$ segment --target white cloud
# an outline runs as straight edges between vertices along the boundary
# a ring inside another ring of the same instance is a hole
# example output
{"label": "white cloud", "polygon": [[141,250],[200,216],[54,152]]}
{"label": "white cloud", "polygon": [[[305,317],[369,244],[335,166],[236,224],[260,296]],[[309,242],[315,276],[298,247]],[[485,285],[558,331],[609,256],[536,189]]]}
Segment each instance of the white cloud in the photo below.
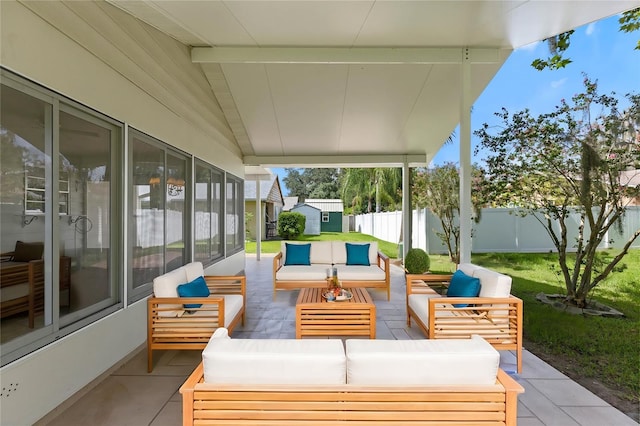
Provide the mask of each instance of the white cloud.
{"label": "white cloud", "polygon": [[555,89],[562,87],[566,82],[568,79],[569,78],[564,78],[560,80],[555,80],[550,83],[552,88]]}
{"label": "white cloud", "polygon": [[588,25],[585,30],[585,34],[588,36],[592,35],[594,32],[596,27],[596,23],[594,22]]}

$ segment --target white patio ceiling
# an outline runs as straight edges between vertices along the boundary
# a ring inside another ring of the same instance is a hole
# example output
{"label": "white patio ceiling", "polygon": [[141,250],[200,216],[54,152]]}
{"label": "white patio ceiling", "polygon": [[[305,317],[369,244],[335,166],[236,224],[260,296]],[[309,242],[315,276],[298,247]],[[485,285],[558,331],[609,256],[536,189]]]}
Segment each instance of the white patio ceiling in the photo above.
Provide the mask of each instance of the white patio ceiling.
{"label": "white patio ceiling", "polygon": [[424,163],[432,158],[460,121],[462,88],[462,63],[467,47],[471,65],[470,99],[476,100],[513,49],[640,5],[639,0],[502,1],[498,0],[450,1],[129,1],[113,0],[112,3],[193,48],[192,61],[200,63],[223,110],[247,165],[284,166],[359,164],[401,164],[406,158],[411,163]]}

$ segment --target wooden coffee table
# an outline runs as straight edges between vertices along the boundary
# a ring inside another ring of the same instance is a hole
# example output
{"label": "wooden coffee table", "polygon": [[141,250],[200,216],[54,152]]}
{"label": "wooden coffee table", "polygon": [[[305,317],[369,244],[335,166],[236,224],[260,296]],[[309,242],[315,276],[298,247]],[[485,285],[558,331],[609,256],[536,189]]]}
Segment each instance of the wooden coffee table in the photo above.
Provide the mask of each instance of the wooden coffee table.
{"label": "wooden coffee table", "polygon": [[296,304],[296,339],[308,336],[367,336],[374,340],[376,333],[376,306],[365,288],[353,288],[345,289],[353,293],[353,298],[346,301],[327,302],[322,296],[327,288],[303,288],[300,292]]}

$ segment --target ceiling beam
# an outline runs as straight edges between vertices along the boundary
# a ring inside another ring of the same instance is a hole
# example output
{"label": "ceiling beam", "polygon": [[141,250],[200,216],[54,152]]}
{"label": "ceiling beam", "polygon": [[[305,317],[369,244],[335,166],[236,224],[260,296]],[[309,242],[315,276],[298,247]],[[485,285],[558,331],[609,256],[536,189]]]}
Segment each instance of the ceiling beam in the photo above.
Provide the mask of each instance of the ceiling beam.
{"label": "ceiling beam", "polygon": [[[293,63],[308,64],[457,64],[461,63],[463,47],[457,48],[424,48],[402,47],[394,48],[384,47],[336,48],[313,47],[194,47],[191,51],[191,58],[193,63],[259,63],[268,64]],[[481,64],[500,63],[500,48],[469,48],[469,59],[472,64]]]}
{"label": "ceiling beam", "polygon": [[427,160],[426,154],[412,154],[408,155],[320,155],[298,156],[245,156],[243,159],[245,166],[282,167],[309,168],[321,168],[354,167],[362,168],[371,167],[402,167],[405,162],[411,166],[427,166]]}

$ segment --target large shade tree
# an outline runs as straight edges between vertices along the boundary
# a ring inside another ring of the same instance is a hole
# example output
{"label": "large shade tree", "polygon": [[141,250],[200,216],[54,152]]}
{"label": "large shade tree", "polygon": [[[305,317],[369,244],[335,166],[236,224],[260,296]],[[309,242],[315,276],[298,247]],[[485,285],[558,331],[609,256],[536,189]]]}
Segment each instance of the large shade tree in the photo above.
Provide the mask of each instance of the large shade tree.
{"label": "large shade tree", "polygon": [[[583,93],[577,94],[569,101],[563,100],[553,111],[536,117],[526,110],[511,114],[505,109],[496,114],[503,122],[498,130],[486,124],[475,133],[481,140],[480,148],[486,148],[490,153],[486,158],[486,194],[496,205],[521,207],[523,214],[532,214],[545,229],[557,250],[560,273],[566,288],[565,303],[583,307],[587,305],[589,293],[613,271],[640,233],[640,229],[632,230],[626,240],[619,243],[620,248],[610,257],[601,256],[598,248],[608,236],[608,232],[619,227],[629,201],[640,195],[638,162],[640,158],[640,147],[638,132],[640,124],[640,94],[629,94],[619,100],[614,94],[606,95],[598,93],[597,83],[585,78]],[[569,232],[570,221],[579,224],[575,238]]]}
{"label": "large shade tree", "polygon": [[285,169],[287,175],[282,179],[288,190],[288,196],[297,196],[300,202],[304,202],[307,198],[316,199],[336,199],[340,198],[340,194],[338,186],[338,169],[334,168],[308,168],[304,169],[290,168]]}

